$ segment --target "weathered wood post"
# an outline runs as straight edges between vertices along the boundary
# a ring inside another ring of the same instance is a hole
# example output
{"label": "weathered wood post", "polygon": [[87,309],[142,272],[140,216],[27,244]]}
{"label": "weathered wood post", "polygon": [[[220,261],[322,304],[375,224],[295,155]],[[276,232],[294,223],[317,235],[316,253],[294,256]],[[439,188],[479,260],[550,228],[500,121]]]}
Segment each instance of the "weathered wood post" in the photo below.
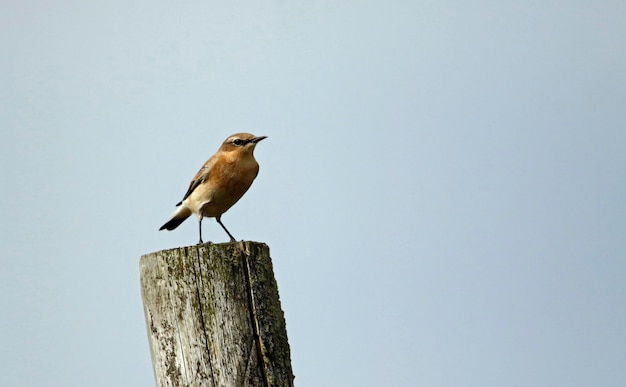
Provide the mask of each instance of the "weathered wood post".
{"label": "weathered wood post", "polygon": [[180,387],[188,386],[225,387],[256,386],[264,387],[293,386],[293,377],[284,317],[281,307],[268,246],[257,242],[239,242],[182,247],[143,255],[140,261],[141,288],[152,359],[157,386]]}

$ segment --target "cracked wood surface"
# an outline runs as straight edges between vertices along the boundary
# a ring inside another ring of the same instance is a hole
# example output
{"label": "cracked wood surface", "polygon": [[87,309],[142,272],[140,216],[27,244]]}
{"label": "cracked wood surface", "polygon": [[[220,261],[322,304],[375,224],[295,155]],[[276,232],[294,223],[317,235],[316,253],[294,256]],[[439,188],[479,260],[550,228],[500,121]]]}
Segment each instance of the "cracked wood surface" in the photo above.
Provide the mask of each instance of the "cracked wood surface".
{"label": "cracked wood surface", "polygon": [[281,307],[268,246],[256,241],[181,247],[143,255],[140,261],[141,288],[151,353],[156,382],[158,387],[211,386],[253,387],[294,386],[284,317]]}

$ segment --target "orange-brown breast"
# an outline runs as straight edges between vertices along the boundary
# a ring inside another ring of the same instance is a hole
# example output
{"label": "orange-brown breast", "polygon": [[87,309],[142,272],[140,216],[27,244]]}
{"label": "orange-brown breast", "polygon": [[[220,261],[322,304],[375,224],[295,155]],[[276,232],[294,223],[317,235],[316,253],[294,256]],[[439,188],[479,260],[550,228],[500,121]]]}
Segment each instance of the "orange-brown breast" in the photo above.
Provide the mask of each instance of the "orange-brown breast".
{"label": "orange-brown breast", "polygon": [[221,215],[236,203],[244,194],[248,190],[258,173],[259,168],[258,164],[252,155],[248,153],[243,154],[239,152],[220,152],[216,155],[218,159],[213,165],[209,174],[207,184],[210,188],[209,201],[203,205],[201,211],[203,216],[208,217],[213,217]]}

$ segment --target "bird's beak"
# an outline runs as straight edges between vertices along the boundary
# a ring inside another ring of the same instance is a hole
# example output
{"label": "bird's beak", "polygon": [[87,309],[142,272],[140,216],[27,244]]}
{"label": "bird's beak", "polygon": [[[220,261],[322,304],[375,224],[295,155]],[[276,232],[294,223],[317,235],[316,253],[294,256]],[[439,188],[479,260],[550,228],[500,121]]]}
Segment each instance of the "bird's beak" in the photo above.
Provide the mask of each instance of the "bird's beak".
{"label": "bird's beak", "polygon": [[251,142],[256,144],[257,143],[268,137],[266,136],[258,136],[260,137],[255,137]]}

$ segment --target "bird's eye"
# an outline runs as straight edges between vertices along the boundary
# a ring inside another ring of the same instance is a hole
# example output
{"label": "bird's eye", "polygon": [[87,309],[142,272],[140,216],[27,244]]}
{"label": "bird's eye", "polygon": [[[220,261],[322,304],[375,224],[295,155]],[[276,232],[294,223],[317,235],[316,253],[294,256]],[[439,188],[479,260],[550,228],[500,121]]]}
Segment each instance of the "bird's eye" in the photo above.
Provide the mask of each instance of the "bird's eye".
{"label": "bird's eye", "polygon": [[240,146],[244,144],[244,141],[240,139],[239,140],[238,138],[233,140],[233,144],[238,145],[236,146]]}

